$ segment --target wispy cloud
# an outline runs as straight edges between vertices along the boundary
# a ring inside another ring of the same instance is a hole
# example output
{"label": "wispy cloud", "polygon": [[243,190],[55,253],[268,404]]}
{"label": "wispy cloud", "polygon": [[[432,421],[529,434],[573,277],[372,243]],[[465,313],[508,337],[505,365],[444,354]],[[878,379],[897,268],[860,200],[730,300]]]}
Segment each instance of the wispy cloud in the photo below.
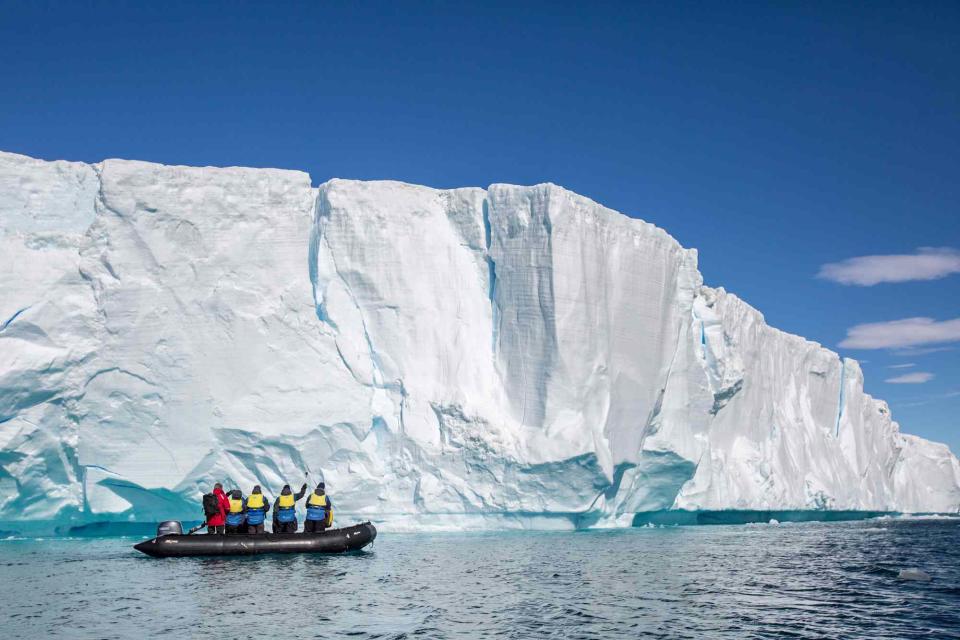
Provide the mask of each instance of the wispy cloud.
{"label": "wispy cloud", "polygon": [[840,347],[854,349],[893,349],[932,344],[955,342],[960,341],[960,318],[943,321],[937,321],[931,318],[916,317],[887,322],[859,324],[848,329],[846,338],[839,343]]}
{"label": "wispy cloud", "polygon": [[955,390],[944,393],[933,395],[929,395],[917,397],[901,402],[899,401],[895,403],[896,408],[905,407],[912,407],[923,406],[939,402],[945,400],[952,400],[956,398],[960,398],[960,390]]}
{"label": "wispy cloud", "polygon": [[885,380],[886,383],[895,384],[920,384],[925,383],[931,380],[935,377],[933,373],[925,372],[913,372]]}
{"label": "wispy cloud", "polygon": [[960,273],[960,251],[952,248],[938,248],[922,247],[913,254],[860,256],[822,266],[816,277],[846,285],[871,286],[882,283],[890,283],[939,279],[955,273]]}
{"label": "wispy cloud", "polygon": [[917,365],[914,363],[904,363],[900,364],[889,365],[887,368],[892,369],[902,369],[915,367]]}
{"label": "wispy cloud", "polygon": [[912,357],[926,355],[934,353],[952,351],[956,349],[953,347],[946,346],[942,347],[926,347],[922,348],[914,347],[899,349],[893,352],[894,355],[906,357]]}

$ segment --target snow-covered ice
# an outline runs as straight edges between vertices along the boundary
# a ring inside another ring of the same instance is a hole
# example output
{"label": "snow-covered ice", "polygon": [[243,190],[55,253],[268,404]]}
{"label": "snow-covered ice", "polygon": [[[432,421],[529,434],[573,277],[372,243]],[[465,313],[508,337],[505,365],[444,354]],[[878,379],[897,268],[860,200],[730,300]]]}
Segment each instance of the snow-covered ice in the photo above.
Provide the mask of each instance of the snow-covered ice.
{"label": "snow-covered ice", "polygon": [[342,518],[370,518],[394,528],[576,527],[630,525],[635,512],[665,509],[827,509],[951,513],[960,509],[960,465],[947,447],[899,432],[886,404],[865,394],[858,362],[770,327],[759,312],[723,289],[703,286],[695,250],[685,249],[664,231],[550,184],[440,190],[394,182],[328,181],[315,190],[305,173],[279,170],[177,167],[111,159],[95,165],[43,161],[0,152],[0,520],[198,517],[198,494],[214,480],[272,488],[323,474]]}

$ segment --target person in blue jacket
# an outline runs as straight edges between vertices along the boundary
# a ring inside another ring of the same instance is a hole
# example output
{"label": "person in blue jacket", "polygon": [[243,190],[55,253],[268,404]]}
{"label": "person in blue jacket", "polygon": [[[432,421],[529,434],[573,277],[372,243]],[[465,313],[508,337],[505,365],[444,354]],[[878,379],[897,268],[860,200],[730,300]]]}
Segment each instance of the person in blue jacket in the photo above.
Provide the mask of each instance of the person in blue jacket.
{"label": "person in blue jacket", "polygon": [[231,493],[228,499],[229,505],[225,521],[225,531],[227,535],[233,535],[244,532],[242,530],[245,520],[245,501],[243,500],[241,491],[235,488]]}
{"label": "person in blue jacket", "polygon": [[274,505],[273,530],[274,533],[296,533],[298,528],[298,522],[296,516],[296,502],[302,498],[306,491],[308,485],[304,484],[298,493],[293,494],[289,484],[284,486]]}
{"label": "person in blue jacket", "polygon": [[320,482],[316,488],[307,499],[306,504],[307,511],[305,522],[304,533],[318,533],[323,531],[327,528],[332,525],[333,517],[333,508],[332,503],[329,498],[325,493],[325,482]]}
{"label": "person in blue jacket", "polygon": [[246,515],[247,534],[263,534],[265,531],[265,515],[270,509],[270,505],[266,498],[262,494],[260,485],[256,485],[244,502],[244,506]]}

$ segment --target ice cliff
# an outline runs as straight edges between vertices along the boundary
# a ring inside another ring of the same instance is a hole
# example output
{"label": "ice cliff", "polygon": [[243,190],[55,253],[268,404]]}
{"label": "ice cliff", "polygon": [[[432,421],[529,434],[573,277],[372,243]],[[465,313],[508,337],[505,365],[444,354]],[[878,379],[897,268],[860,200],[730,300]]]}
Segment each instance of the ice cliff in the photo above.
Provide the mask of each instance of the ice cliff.
{"label": "ice cliff", "polygon": [[960,464],[945,446],[900,433],[885,404],[866,395],[858,362],[766,325],[762,315],[732,294],[703,285],[694,250],[685,249],[664,231],[553,185],[440,190],[393,182],[329,181],[315,190],[304,172],[236,168],[193,168],[114,160],[93,165],[0,155],[0,520],[199,517],[198,496],[214,480],[271,488],[324,475],[343,519],[368,518],[393,527],[627,526],[636,512],[664,509],[825,509],[942,512],[960,509]]}

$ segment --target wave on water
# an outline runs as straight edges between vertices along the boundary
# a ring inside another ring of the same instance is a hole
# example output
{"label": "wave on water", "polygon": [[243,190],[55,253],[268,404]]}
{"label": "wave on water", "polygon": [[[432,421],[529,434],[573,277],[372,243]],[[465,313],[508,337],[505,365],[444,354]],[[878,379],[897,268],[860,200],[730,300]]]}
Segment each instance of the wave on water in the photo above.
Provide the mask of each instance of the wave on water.
{"label": "wave on water", "polygon": [[693,526],[694,525],[749,525],[753,524],[776,525],[792,522],[836,522],[857,521],[892,515],[900,515],[888,512],[876,511],[786,510],[658,510],[634,514],[633,523],[634,528],[648,524]]}
{"label": "wave on water", "polygon": [[[615,637],[698,638],[778,640],[787,636],[882,640],[956,637],[960,624],[960,519],[928,516],[920,519],[893,518],[843,523],[802,522],[783,527],[763,522],[741,527],[693,527],[644,524],[643,528],[589,532],[507,532],[381,535],[371,552],[350,556],[277,555],[243,558],[188,558],[168,561],[143,557],[126,539],[38,536],[37,543],[3,544],[0,583],[18,585],[4,600],[10,616],[3,629],[8,637],[47,637],[63,631],[65,620],[80,638],[235,635],[197,602],[247,603],[230,612],[232,623],[245,630],[289,623],[290,602],[322,596],[323,614],[297,620],[305,635],[377,639],[407,637],[564,637],[593,640]],[[56,607],[36,606],[54,600]]]}

